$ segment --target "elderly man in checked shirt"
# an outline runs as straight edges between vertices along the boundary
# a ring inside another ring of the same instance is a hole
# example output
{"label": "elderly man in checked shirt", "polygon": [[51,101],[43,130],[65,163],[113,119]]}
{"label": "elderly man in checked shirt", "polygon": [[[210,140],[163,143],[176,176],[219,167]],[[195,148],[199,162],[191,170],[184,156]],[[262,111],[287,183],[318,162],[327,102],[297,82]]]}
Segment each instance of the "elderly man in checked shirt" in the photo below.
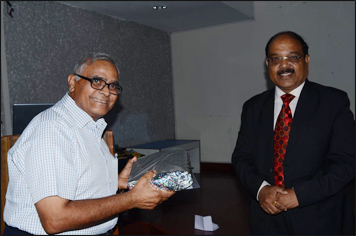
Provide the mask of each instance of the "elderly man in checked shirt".
{"label": "elderly man in checked shirt", "polygon": [[107,124],[102,117],[109,112],[114,105],[122,89],[118,82],[119,76],[119,70],[109,55],[102,53],[93,53],[85,56],[80,59],[74,69],[74,74],[69,75],[68,80],[69,92],[65,94],[63,98],[52,107],[36,116],[29,124],[13,147],[8,151],[9,182],[4,213],[4,220],[6,224],[4,234],[75,234],[85,235],[94,234],[104,234],[111,230],[117,223],[117,215],[121,212],[134,208],[152,209],[173,195],[174,191],[157,191],[149,185],[149,180],[154,176],[153,172],[145,173],[132,190],[121,194],[116,194],[117,189],[127,189],[127,181],[131,170],[132,164],[137,158],[132,158],[117,177],[118,163],[110,153],[108,148],[102,137],[103,132]]}

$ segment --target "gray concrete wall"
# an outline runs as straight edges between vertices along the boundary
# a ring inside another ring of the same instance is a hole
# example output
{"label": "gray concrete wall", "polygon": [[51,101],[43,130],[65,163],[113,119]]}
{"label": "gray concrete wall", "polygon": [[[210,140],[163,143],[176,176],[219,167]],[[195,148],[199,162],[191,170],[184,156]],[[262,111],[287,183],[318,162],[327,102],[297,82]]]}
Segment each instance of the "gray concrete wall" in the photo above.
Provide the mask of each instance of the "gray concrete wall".
{"label": "gray concrete wall", "polygon": [[[17,2],[10,1],[15,10],[12,19],[6,12],[6,6],[3,12],[5,49],[0,52],[6,56],[8,85],[1,88],[2,103],[1,110],[1,118],[4,123],[1,127],[1,135],[8,134],[6,127],[12,127],[9,121],[5,119],[4,103],[11,107],[15,103],[53,103],[61,99],[68,89],[67,78],[69,74],[73,73],[73,68],[79,58],[87,52],[105,52],[112,55],[120,68],[120,83],[124,89],[112,111],[106,117],[109,127],[114,130],[115,143],[123,147],[161,140],[174,138],[174,111],[172,87],[172,79],[170,37],[168,33],[132,22],[122,21],[115,18],[76,8],[56,2],[24,1]],[[9,94],[9,99],[3,99],[3,93],[5,89]]]}
{"label": "gray concrete wall", "polygon": [[289,30],[294,31],[301,35],[309,45],[310,63],[309,80],[341,89],[347,92],[351,101],[351,108],[355,115],[355,2],[335,1],[254,1],[254,20],[174,33],[172,35],[172,54],[176,123],[176,139],[199,139],[201,143],[201,160],[205,162],[230,163],[240,125],[240,119],[243,103],[253,96],[264,91],[270,86],[269,79],[266,75],[265,58],[264,48],[269,38],[280,31]]}

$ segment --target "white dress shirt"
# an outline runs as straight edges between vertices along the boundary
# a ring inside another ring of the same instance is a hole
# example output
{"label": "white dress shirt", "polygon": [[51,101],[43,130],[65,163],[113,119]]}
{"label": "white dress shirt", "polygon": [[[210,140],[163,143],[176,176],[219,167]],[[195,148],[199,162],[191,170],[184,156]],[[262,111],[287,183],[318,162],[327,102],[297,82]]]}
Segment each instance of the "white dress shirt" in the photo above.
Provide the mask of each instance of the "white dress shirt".
{"label": "white dress shirt", "polygon": [[[274,126],[272,127],[275,127],[276,122],[282,107],[283,103],[281,96],[285,94],[278,86],[275,86],[275,93],[274,112]],[[302,89],[304,86],[305,82],[302,83],[302,84],[290,92],[289,94],[291,94],[295,96],[294,99],[290,102],[289,106],[291,110],[292,116],[293,118],[297,105]],[[257,200],[259,200],[258,197],[260,191],[263,187],[267,185],[272,185],[266,181],[263,181],[257,193],[257,197],[256,195]]]}
{"label": "white dress shirt", "polygon": [[[8,152],[9,181],[4,212],[4,220],[8,225],[36,235],[46,234],[41,222],[34,204],[43,199],[50,196],[56,196],[73,201],[78,200],[101,198],[116,194],[118,187],[118,160],[114,158],[102,137],[103,132],[107,124],[102,117],[95,122],[87,113],[77,106],[75,102],[67,93],[62,99],[53,106],[38,115],[31,121],[15,144]],[[63,232],[62,234],[80,235],[99,234],[105,233],[116,225],[117,217],[109,221],[88,228]]]}

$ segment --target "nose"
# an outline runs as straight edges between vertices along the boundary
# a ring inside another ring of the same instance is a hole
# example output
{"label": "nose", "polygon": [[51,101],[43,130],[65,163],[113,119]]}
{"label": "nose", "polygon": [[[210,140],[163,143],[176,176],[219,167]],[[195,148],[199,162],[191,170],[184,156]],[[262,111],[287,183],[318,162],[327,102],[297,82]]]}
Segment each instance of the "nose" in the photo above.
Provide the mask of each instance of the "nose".
{"label": "nose", "polygon": [[109,86],[110,85],[106,84],[103,89],[100,90],[100,92],[106,96],[110,96],[110,93]]}
{"label": "nose", "polygon": [[289,66],[289,62],[288,62],[287,58],[282,58],[282,61],[280,65],[282,68],[288,67]]}

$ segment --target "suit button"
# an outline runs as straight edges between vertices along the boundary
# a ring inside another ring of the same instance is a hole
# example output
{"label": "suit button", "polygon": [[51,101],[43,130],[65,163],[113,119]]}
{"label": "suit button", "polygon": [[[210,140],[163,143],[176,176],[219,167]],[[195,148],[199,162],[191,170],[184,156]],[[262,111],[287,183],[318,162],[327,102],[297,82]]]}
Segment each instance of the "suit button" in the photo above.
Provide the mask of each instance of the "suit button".
{"label": "suit button", "polygon": [[271,174],[273,171],[273,169],[271,167],[270,170]]}

